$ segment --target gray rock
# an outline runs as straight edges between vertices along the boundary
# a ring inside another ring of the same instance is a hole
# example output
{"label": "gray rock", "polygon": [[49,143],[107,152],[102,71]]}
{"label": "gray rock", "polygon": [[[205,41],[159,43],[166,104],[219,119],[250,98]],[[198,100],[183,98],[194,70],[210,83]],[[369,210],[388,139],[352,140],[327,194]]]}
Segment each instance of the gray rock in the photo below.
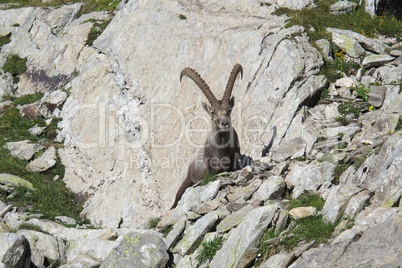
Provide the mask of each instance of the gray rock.
{"label": "gray rock", "polygon": [[315,42],[317,46],[321,49],[322,54],[324,58],[325,59],[333,61],[331,60],[333,60],[331,47],[330,42],[326,39],[320,39]]}
{"label": "gray rock", "polygon": [[282,142],[273,153],[272,158],[274,161],[278,162],[282,162],[290,158],[296,158],[304,155],[306,146],[301,137],[298,137],[293,139]]}
{"label": "gray rock", "polygon": [[53,167],[56,163],[56,150],[54,146],[51,146],[39,157],[28,163],[27,168],[29,170],[35,172],[42,172],[47,170]]}
{"label": "gray rock", "polygon": [[287,0],[272,0],[268,1],[268,2],[276,4],[281,7],[283,7],[291,9],[300,10],[306,8],[315,6],[314,5],[314,1],[312,0],[295,0],[291,1]]}
{"label": "gray rock", "polygon": [[347,205],[344,211],[344,215],[347,217],[351,218],[355,218],[368,204],[373,194],[366,190],[364,190],[352,196]]}
{"label": "gray rock", "polygon": [[264,181],[258,189],[253,195],[251,201],[255,200],[259,200],[264,201],[272,199],[280,199],[280,198],[284,193],[286,187],[285,182],[285,181],[282,177],[276,176],[270,176]]}
{"label": "gray rock", "polygon": [[262,180],[260,179],[253,179],[248,185],[241,187],[234,186],[230,186],[229,189],[230,192],[226,197],[229,202],[235,202],[239,200],[244,201],[249,199],[260,186],[262,184]]}
{"label": "gray rock", "polygon": [[351,57],[356,58],[360,57],[364,52],[364,50],[362,46],[354,39],[348,36],[344,35],[342,35],[336,32],[332,32],[332,40],[339,48],[344,50],[348,56],[349,55]]}
{"label": "gray rock", "polygon": [[341,14],[347,14],[352,12],[356,9],[357,5],[356,3],[347,1],[338,1],[330,6],[330,13],[338,15]]}
{"label": "gray rock", "polygon": [[58,105],[62,104],[66,99],[67,97],[67,93],[63,91],[59,90],[58,90],[47,93],[46,93],[41,100],[44,103],[48,103]]}
{"label": "gray rock", "polygon": [[40,127],[36,125],[27,130],[31,133],[29,134],[31,134],[35,136],[37,136],[41,135],[46,128],[47,127]]}
{"label": "gray rock", "polygon": [[196,207],[197,206],[201,203],[208,201],[214,198],[216,195],[219,189],[220,185],[220,180],[216,180],[204,186],[192,187],[187,189],[183,195],[177,206],[177,209],[185,212]]}
{"label": "gray rock", "polygon": [[387,88],[388,87],[382,86],[371,86],[370,88],[370,92],[368,93],[369,97],[368,102],[369,103],[375,107],[378,108],[382,106],[386,94]]}
{"label": "gray rock", "polygon": [[130,232],[125,236],[123,241],[109,254],[100,267],[165,267],[169,259],[166,246],[162,239],[160,237],[150,234],[146,235],[134,232]]}
{"label": "gray rock", "polygon": [[364,58],[362,62],[363,67],[367,68],[370,67],[376,67],[381,66],[387,63],[392,61],[394,58],[394,57],[387,55],[382,54],[378,55],[370,55]]}
{"label": "gray rock", "polygon": [[0,176],[0,184],[7,185],[5,186],[9,185],[12,187],[22,186],[23,187],[31,191],[35,191],[35,189],[32,184],[32,183],[17,176],[10,174],[1,173]]}
{"label": "gray rock", "polygon": [[65,216],[57,216],[56,215],[55,220],[60,222],[64,224],[70,225],[74,225],[76,224],[76,220],[72,218]]}
{"label": "gray rock", "polygon": [[358,187],[354,185],[339,185],[332,187],[324,205],[322,212],[323,220],[334,223],[339,220],[345,210],[352,196],[353,196],[362,191],[363,189]]}
{"label": "gray rock", "polygon": [[28,251],[29,247],[28,243],[25,237],[21,235],[13,233],[5,233],[0,235],[0,259],[4,267],[11,267],[20,268],[24,267],[24,263],[26,255]]}
{"label": "gray rock", "polygon": [[322,185],[326,182],[330,182],[332,179],[333,170],[335,166],[334,164],[327,162],[318,162],[314,161],[308,164],[296,162],[290,166],[290,172],[286,176],[285,181],[288,187],[293,187],[292,196],[293,200],[297,198],[305,191],[315,191]]}
{"label": "gray rock", "polygon": [[262,268],[281,267],[285,267],[288,257],[288,255],[283,253],[278,253],[268,258],[260,267]]}
{"label": "gray rock", "polygon": [[35,153],[45,148],[42,145],[30,143],[30,141],[28,140],[24,140],[22,141],[14,142],[10,142],[6,143],[6,148],[10,151],[11,155],[22,159],[29,160],[32,158]]}
{"label": "gray rock", "polygon": [[[271,222],[277,211],[278,207],[274,206],[263,206],[255,209],[249,213],[246,220],[242,222],[239,226],[230,233],[228,238],[219,251],[215,255],[210,264],[211,267],[237,267],[256,244],[265,230]],[[244,265],[248,265],[245,262]]]}
{"label": "gray rock", "polygon": [[379,54],[384,53],[390,48],[386,45],[380,40],[368,38],[365,36],[361,34],[348,30],[344,30],[333,28],[327,28],[327,32],[328,31],[332,33],[336,33],[341,35],[346,36],[355,40],[366,50],[369,51]]}
{"label": "gray rock", "polygon": [[98,262],[104,261],[120,243],[119,241],[113,241],[101,239],[97,239],[81,237],[80,239],[76,240],[70,240],[66,242],[66,259],[67,263],[74,262],[82,255],[89,256]]}
{"label": "gray rock", "polygon": [[401,57],[402,55],[402,50],[399,50],[393,49],[389,54],[394,57]]}
{"label": "gray rock", "polygon": [[172,229],[168,234],[165,239],[165,242],[168,249],[169,249],[175,246],[178,241],[180,237],[182,237],[183,232],[185,229],[188,223],[186,218],[184,217],[183,217],[173,225]]}
{"label": "gray rock", "polygon": [[46,267],[45,258],[54,262],[58,261],[62,263],[66,262],[66,256],[65,254],[66,246],[63,239],[50,235],[41,232],[29,230],[21,230],[16,233],[23,236],[28,240],[31,254],[30,258],[32,263],[38,267]]}
{"label": "gray rock", "polygon": [[205,215],[205,216],[197,220],[194,225],[188,227],[185,231],[183,237],[175,247],[172,251],[179,254],[184,255],[191,254],[196,249],[195,247],[203,238],[203,237],[217,221],[225,216],[222,212],[215,211]]}
{"label": "gray rock", "polygon": [[237,211],[232,213],[226,217],[218,224],[216,228],[217,232],[222,233],[227,231],[237,226],[243,222],[248,214],[255,208],[253,206],[249,204]]}

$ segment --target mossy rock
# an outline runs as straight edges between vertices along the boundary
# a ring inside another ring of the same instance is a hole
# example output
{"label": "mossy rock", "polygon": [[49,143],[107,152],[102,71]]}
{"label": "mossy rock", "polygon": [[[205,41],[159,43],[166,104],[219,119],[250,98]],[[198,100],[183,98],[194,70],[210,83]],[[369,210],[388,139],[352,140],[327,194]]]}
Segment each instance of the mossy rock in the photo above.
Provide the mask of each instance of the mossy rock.
{"label": "mossy rock", "polygon": [[0,184],[4,184],[5,185],[10,184],[15,187],[18,186],[20,186],[32,191],[34,191],[36,190],[30,182],[19,177],[11,174],[7,174],[4,173],[0,174]]}

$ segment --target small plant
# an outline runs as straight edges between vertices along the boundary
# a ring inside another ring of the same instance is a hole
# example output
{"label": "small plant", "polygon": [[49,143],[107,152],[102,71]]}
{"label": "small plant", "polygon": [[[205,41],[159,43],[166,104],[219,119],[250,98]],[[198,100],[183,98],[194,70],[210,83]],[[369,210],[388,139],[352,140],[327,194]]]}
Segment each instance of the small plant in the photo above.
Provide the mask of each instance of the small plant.
{"label": "small plant", "polygon": [[179,14],[179,19],[182,20],[186,20],[187,18],[185,15],[181,14]]}
{"label": "small plant", "polygon": [[366,102],[369,98],[368,92],[369,94],[370,90],[370,89],[365,87],[364,85],[360,83],[360,84],[356,86],[351,88],[351,90],[356,91],[357,95],[357,97],[361,99],[361,100]]}
{"label": "small plant", "polygon": [[32,230],[34,231],[43,232],[42,228],[35,224],[29,223],[22,223],[18,226],[18,230]]}
{"label": "small plant", "polygon": [[156,228],[161,219],[159,218],[151,218],[148,222],[148,227],[149,229],[153,229]]}
{"label": "small plant", "polygon": [[204,186],[208,184],[213,181],[214,181],[219,177],[215,174],[209,173],[209,175],[208,173],[200,183],[199,185],[202,186]]}
{"label": "small plant", "polygon": [[396,132],[402,129],[402,117],[399,117],[398,122],[396,126],[395,131]]}
{"label": "small plant", "polygon": [[161,231],[165,236],[169,233],[171,233],[169,232],[173,229],[173,225],[168,225],[164,227],[163,227]]}
{"label": "small plant", "polygon": [[213,260],[212,259],[220,248],[222,247],[223,242],[222,238],[216,238],[212,240],[207,242],[204,242],[201,244],[202,248],[201,252],[199,254],[196,259],[200,262],[200,264],[204,263],[209,260]]}
{"label": "small plant", "polygon": [[295,220],[295,225],[291,232],[294,235],[283,238],[282,244],[289,250],[297,246],[298,242],[302,240],[308,242],[315,240],[317,244],[326,243],[331,236],[334,230],[335,226],[334,224],[325,222],[322,219],[322,217],[317,215],[318,216],[311,216]]}
{"label": "small plant", "polygon": [[5,45],[9,43],[10,41],[11,43],[11,34],[7,34],[9,35],[1,36],[0,34],[0,48]]}
{"label": "small plant", "polygon": [[24,73],[25,73],[27,69],[26,64],[26,58],[21,58],[17,55],[12,55],[8,56],[3,68],[4,71],[10,73],[13,77],[13,82],[18,84],[19,80],[19,76]]}
{"label": "small plant", "polygon": [[292,209],[293,208],[307,206],[311,206],[317,208],[317,210],[321,210],[323,208],[325,201],[323,198],[316,194],[308,193],[304,193],[306,194],[302,194],[299,198],[292,200],[289,201],[288,206],[288,210]]}
{"label": "small plant", "polygon": [[339,183],[339,180],[344,171],[345,171],[349,168],[350,164],[338,164],[334,169],[333,174],[333,178],[331,182],[332,183],[336,185],[340,184]]}
{"label": "small plant", "polygon": [[30,94],[22,96],[14,100],[14,105],[23,105],[33,103],[41,99],[44,95],[43,93],[39,92],[38,93]]}
{"label": "small plant", "polygon": [[86,45],[91,46],[95,40],[99,37],[106,28],[111,21],[112,20],[108,20],[101,23],[94,23],[94,24],[90,30],[86,41]]}

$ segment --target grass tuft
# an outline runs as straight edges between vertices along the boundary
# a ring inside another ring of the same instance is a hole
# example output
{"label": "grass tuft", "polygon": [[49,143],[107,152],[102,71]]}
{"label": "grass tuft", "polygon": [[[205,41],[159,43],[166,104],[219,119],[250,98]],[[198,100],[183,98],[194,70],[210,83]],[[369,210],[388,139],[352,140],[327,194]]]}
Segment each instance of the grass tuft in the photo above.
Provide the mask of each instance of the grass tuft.
{"label": "grass tuft", "polygon": [[212,240],[207,242],[203,242],[202,245],[201,243],[202,249],[199,254],[196,258],[200,263],[201,264],[206,262],[212,260],[212,259],[220,248],[222,247],[223,242],[222,238],[216,238]]}
{"label": "grass tuft", "polygon": [[302,194],[299,198],[292,200],[289,201],[288,206],[288,210],[290,210],[297,207],[301,207],[310,206],[315,207],[319,211],[323,208],[325,201],[323,198],[316,194],[308,193],[304,193],[306,194]]}

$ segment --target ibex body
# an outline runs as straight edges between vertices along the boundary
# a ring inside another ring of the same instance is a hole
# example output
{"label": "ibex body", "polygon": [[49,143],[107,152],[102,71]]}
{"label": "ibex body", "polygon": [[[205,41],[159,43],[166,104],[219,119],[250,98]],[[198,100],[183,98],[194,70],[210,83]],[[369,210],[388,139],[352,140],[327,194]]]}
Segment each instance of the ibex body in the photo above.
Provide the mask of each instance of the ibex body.
{"label": "ibex body", "polygon": [[192,69],[188,68],[184,68],[180,75],[180,81],[184,75],[193,80],[201,90],[207,98],[210,104],[202,103],[203,108],[211,116],[211,131],[206,141],[203,149],[198,152],[194,160],[190,165],[185,179],[179,189],[176,195],[175,201],[172,208],[176,207],[178,202],[187,188],[204,179],[207,174],[215,174],[226,171],[232,171],[237,169],[238,163],[238,158],[240,155],[240,150],[238,136],[231,123],[231,112],[234,105],[234,99],[231,95],[234,83],[239,73],[243,75],[242,65],[238,64],[233,67],[223,96],[220,101],[216,98],[200,75]]}

